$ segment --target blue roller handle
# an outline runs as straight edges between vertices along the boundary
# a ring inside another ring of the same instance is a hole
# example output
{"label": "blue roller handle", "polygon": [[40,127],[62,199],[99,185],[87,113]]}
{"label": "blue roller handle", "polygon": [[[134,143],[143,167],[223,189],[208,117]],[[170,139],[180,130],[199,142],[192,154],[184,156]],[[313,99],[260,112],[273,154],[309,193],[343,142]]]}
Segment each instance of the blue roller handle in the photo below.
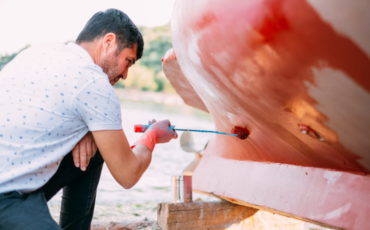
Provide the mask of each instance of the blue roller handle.
{"label": "blue roller handle", "polygon": [[[170,128],[176,131],[184,131],[195,132],[208,133],[212,133],[226,135],[235,136],[239,136],[236,134],[223,132],[210,130],[205,130],[191,129],[187,129],[175,128],[175,126],[170,126]],[[141,124],[139,125],[135,125],[135,130],[141,130],[142,130],[143,133],[148,127],[149,129],[150,125],[145,125]],[[139,132],[141,131],[137,131]]]}

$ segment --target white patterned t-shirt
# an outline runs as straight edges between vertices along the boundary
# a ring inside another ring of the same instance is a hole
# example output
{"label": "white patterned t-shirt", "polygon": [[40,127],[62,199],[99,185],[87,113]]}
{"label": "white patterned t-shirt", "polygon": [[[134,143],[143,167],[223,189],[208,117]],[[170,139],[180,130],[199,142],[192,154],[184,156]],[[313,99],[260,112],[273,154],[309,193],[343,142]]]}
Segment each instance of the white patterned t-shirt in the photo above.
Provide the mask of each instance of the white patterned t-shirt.
{"label": "white patterned t-shirt", "polygon": [[59,164],[65,155],[70,152],[77,143],[88,131],[103,130],[118,130],[122,129],[119,100],[108,80],[107,76],[98,65],[94,64],[90,55],[82,47],[73,43],[29,48],[21,53],[0,72],[0,193],[12,191],[28,192],[33,191],[43,186],[57,170]]}

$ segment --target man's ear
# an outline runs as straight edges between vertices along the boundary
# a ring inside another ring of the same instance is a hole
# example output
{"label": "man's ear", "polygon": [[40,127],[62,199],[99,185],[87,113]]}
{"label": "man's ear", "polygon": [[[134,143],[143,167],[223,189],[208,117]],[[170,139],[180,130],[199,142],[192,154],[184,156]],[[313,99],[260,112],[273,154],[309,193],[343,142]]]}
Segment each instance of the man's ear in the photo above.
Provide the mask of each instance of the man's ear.
{"label": "man's ear", "polygon": [[104,35],[102,40],[103,44],[104,51],[107,52],[115,51],[116,47],[116,35],[113,33],[108,33]]}

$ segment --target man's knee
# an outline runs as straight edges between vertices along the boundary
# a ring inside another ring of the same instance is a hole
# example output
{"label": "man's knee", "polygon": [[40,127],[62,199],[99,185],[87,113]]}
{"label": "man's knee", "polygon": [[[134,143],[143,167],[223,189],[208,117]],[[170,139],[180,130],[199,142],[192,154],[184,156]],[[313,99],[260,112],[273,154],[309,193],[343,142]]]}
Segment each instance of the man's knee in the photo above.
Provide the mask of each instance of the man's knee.
{"label": "man's knee", "polygon": [[34,230],[39,229],[56,230],[60,230],[60,228],[51,216],[47,206],[45,198],[42,192],[35,192],[28,194],[20,194],[16,192],[10,192],[12,193],[2,194],[0,198],[0,229],[27,229]]}

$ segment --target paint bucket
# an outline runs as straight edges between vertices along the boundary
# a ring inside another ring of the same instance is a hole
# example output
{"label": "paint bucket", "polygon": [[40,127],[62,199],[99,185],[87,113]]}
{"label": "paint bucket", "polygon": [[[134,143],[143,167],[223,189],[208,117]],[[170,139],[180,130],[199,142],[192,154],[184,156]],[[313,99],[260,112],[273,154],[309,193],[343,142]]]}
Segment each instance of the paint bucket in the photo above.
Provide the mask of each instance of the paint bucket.
{"label": "paint bucket", "polygon": [[173,196],[174,202],[178,203],[182,202],[189,203],[187,202],[192,202],[192,176],[188,175],[183,175],[181,176],[173,176],[172,179],[172,186]]}

